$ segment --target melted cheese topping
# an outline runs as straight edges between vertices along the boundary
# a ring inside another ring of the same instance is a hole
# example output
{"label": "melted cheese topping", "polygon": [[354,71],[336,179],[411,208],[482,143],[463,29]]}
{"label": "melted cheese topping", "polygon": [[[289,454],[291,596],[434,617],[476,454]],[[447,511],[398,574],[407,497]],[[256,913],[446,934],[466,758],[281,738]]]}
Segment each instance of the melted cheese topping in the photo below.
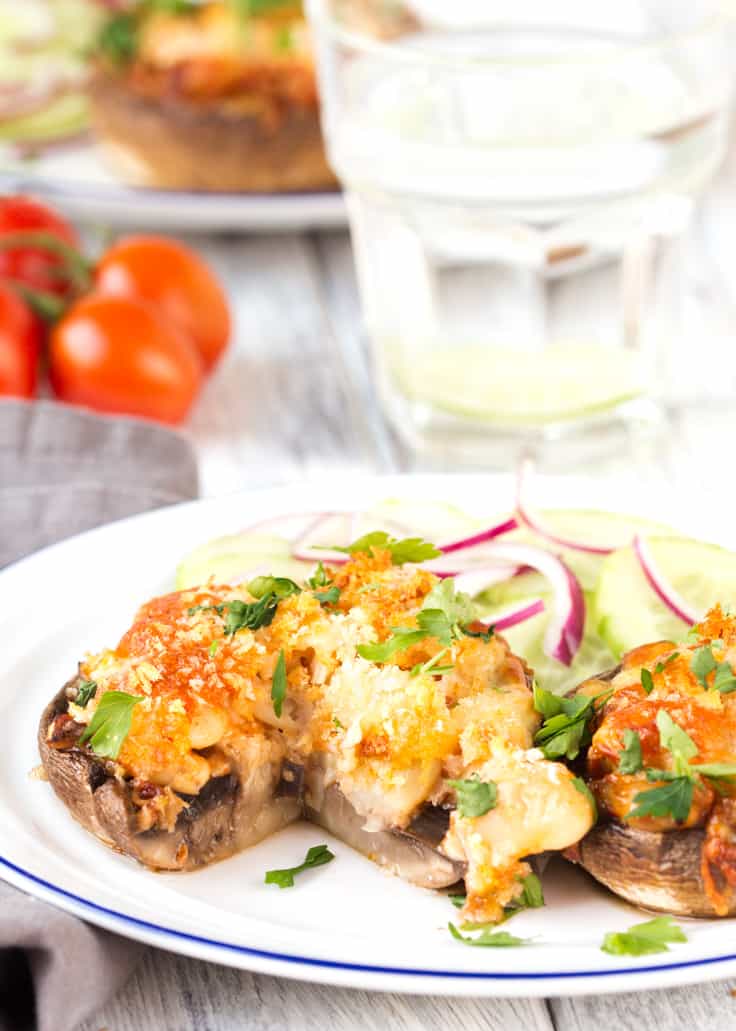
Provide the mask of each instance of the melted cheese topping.
{"label": "melted cheese topping", "polygon": [[[246,770],[255,761],[302,763],[318,755],[327,783],[335,783],[363,817],[368,830],[407,826],[424,802],[451,803],[455,796],[446,780],[474,776],[498,784],[498,805],[483,817],[468,820],[454,813],[443,850],[469,864],[467,913],[474,919],[495,919],[520,890],[527,855],[574,844],[592,824],[589,802],[572,786],[570,773],[531,748],[540,717],[534,711],[527,670],[500,636],[487,641],[466,636],[454,642],[441,661],[454,667],[447,674],[411,673],[413,665],[432,659],[443,646],[428,637],[380,666],[357,655],[358,645],[388,638],[391,626],[416,627],[417,612],[438,579],[424,569],[392,566],[389,553],[356,556],[341,569],[328,571],[341,592],[337,608],[323,607],[308,589],[280,601],[270,625],[225,636],[223,607],[230,601],[252,601],[246,589],[212,585],[158,597],[142,607],[116,649],[87,657],[79,672],[100,686],[88,708],[69,707],[74,718],[88,722],[104,691],[121,690],[144,698],[133,710],[131,727],[117,761],[123,776],[194,796],[213,775]],[[270,691],[279,653],[284,653],[287,687],[280,717],[276,717]]]}

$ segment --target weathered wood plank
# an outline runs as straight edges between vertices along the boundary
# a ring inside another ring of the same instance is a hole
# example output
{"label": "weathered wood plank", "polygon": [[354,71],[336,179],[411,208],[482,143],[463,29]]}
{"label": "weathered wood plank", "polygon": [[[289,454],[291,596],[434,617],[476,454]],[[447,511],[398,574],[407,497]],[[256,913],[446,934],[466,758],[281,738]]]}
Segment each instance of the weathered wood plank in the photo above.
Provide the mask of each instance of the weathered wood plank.
{"label": "weathered wood plank", "polygon": [[736,1026],[736,1000],[732,993],[736,985],[736,979],[666,991],[554,999],[549,1001],[556,1031],[652,1031],[732,1031]]}
{"label": "weathered wood plank", "polygon": [[81,1027],[79,1031],[201,1031],[356,1031],[496,1031],[553,1031],[553,1026],[542,1000],[489,1000],[402,996],[322,986],[252,974],[151,950],[128,985],[105,1007]]}

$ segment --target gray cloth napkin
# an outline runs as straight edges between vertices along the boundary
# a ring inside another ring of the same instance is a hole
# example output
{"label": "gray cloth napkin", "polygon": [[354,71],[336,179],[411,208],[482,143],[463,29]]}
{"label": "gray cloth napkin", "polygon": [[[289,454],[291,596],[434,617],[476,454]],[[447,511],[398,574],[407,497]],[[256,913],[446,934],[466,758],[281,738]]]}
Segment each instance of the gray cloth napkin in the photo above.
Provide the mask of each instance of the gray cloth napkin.
{"label": "gray cloth napkin", "polygon": [[[108,418],[51,402],[0,401],[0,567],[43,546],[108,521],[197,496],[198,487],[196,463],[190,446],[183,436],[153,424],[132,419]],[[128,979],[142,951],[140,946],[90,926],[76,918],[0,883],[0,1031],[70,1031],[98,1008]]]}

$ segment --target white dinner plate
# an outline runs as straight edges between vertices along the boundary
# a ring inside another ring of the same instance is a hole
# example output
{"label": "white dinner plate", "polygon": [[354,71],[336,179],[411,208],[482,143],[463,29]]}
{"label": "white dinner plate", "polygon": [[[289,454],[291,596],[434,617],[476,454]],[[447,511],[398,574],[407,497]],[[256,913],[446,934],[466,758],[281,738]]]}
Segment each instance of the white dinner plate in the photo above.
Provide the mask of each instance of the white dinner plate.
{"label": "white dinner plate", "polygon": [[0,147],[0,193],[29,193],[46,199],[74,218],[116,226],[134,224],[139,228],[189,231],[293,231],[317,228],[343,227],[347,222],[343,195],[338,191],[278,194],[213,193],[161,190],[126,186],[105,165],[98,147],[90,142],[60,147],[29,161],[18,160],[9,147]]}
{"label": "white dinner plate", "polygon": [[[244,853],[198,872],[154,874],[106,848],[75,823],[47,783],[30,775],[39,760],[34,736],[41,711],[86,652],[116,643],[140,602],[172,588],[175,565],[183,554],[203,541],[285,512],[367,506],[388,497],[446,500],[491,520],[510,505],[514,487],[507,477],[426,476],[336,480],[260,491],[173,507],[122,521],[50,547],[0,573],[2,639],[0,661],[0,876],[21,889],[103,927],[169,950],[246,969],[339,985],[407,992],[501,996],[541,996],[656,988],[730,976],[736,973],[735,920],[680,921],[689,939],[664,954],[639,958],[610,956],[599,949],[604,934],[647,918],[559,859],[543,874],[546,907],[516,915],[508,928],[532,942],[520,948],[473,949],[453,940],[446,927],[456,912],[446,897],[403,883],[311,824],[294,825]],[[535,498],[551,506],[602,507],[660,518],[673,511],[664,494],[648,497],[639,485],[632,495],[604,484],[558,478],[538,481]],[[265,870],[296,865],[310,845],[328,842],[337,860],[300,877],[291,890],[263,884]],[[677,501],[683,530],[691,533],[697,523],[682,497]],[[733,529],[721,542],[734,545]]]}

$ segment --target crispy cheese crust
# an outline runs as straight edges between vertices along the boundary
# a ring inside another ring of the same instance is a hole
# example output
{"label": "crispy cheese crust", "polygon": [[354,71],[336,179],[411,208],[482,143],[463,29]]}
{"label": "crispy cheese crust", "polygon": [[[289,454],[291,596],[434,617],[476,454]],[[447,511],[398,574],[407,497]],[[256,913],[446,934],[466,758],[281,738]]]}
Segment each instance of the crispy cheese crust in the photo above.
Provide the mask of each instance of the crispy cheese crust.
{"label": "crispy cheese crust", "polygon": [[[521,890],[521,879],[530,871],[524,857],[575,843],[592,825],[591,809],[566,767],[546,761],[532,743],[539,718],[533,706],[529,672],[502,637],[458,637],[442,657],[449,672],[416,672],[416,666],[434,658],[443,646],[430,636],[379,665],[358,655],[357,646],[388,638],[393,627],[414,627],[423,601],[438,581],[433,574],[414,566],[393,567],[389,552],[373,551],[327,573],[340,592],[337,604],[322,604],[309,588],[281,600],[270,625],[224,633],[227,603],[253,600],[244,589],[211,584],[157,598],[143,606],[116,649],[88,656],[80,666],[81,676],[98,684],[96,695],[83,710],[72,701],[67,711],[76,724],[88,723],[105,691],[123,691],[141,697],[116,762],[117,775],[142,803],[141,829],[172,826],[177,803],[186,806],[215,777],[247,777],[254,752],[299,769],[318,762],[325,786],[335,785],[371,831],[407,827],[425,805],[452,807],[449,829],[440,847],[446,856],[467,865],[465,917],[475,920],[496,919]],[[480,817],[463,816],[454,808],[455,792],[448,780],[477,778],[497,784],[497,806]],[[276,715],[272,694],[276,665],[283,654],[287,687],[280,716]],[[161,812],[145,804],[150,784],[156,786]]]}

